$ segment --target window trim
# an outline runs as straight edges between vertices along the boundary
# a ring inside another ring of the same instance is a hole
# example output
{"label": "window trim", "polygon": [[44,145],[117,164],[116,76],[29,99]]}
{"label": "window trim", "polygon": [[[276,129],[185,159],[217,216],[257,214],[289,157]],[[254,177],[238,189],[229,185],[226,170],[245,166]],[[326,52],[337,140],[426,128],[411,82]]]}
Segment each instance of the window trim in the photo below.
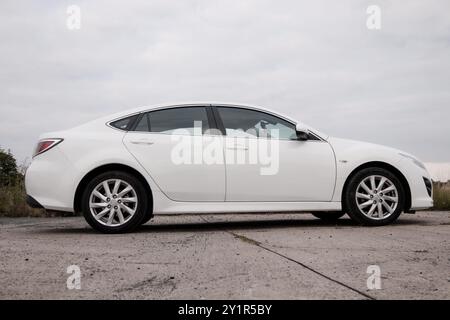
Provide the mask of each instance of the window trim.
{"label": "window trim", "polygon": [[217,128],[222,134],[225,138],[227,136],[225,127],[217,109],[217,106],[211,106],[211,109],[214,116],[215,121]]}
{"label": "window trim", "polygon": [[[138,125],[142,119],[147,113],[145,112],[141,112],[137,118],[135,122],[132,127],[131,126],[128,132],[141,132],[145,133],[147,131],[136,131],[136,129]],[[150,127],[148,117],[147,115],[147,125],[149,129]]]}
{"label": "window trim", "polygon": [[[226,133],[223,125],[222,120],[218,114],[217,107],[227,107],[231,108],[248,110],[260,112],[279,118],[288,122],[296,126],[296,122],[290,119],[276,113],[254,107],[240,105],[228,104],[213,104],[193,103],[191,104],[181,104],[166,106],[162,106],[148,109],[122,116],[107,122],[106,125],[111,128],[123,132],[133,132],[145,134],[159,134],[156,132],[141,132],[133,131],[141,115],[154,111],[158,111],[162,110],[171,109],[191,107],[203,107],[211,111],[214,120],[211,124],[211,120],[208,116],[208,120],[210,129],[215,129],[220,131],[224,137],[226,137]],[[113,122],[124,119],[136,115],[140,115],[135,120],[132,127],[125,130],[113,127],[111,124]],[[311,130],[308,132],[318,140],[309,140],[305,142],[328,142],[318,134]],[[297,140],[282,140],[285,141],[299,141]],[[209,136],[218,136],[216,135],[206,135]]]}

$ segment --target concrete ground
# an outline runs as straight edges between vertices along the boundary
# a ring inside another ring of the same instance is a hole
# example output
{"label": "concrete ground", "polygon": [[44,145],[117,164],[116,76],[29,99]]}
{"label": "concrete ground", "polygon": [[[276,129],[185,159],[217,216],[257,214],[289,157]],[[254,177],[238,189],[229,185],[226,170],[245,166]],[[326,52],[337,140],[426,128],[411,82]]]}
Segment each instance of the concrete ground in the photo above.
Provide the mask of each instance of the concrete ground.
{"label": "concrete ground", "polygon": [[[252,299],[450,299],[450,212],[425,212],[414,215],[403,215],[397,223],[391,226],[376,228],[357,227],[346,217],[335,224],[325,223],[307,214],[210,215],[202,216],[159,216],[135,233],[120,235],[105,235],[96,233],[89,228],[82,218],[0,218],[0,299]],[[66,283],[68,276],[67,267],[71,265],[79,265],[81,272],[81,290],[68,290]],[[379,266],[381,273],[381,290],[369,290],[367,286],[367,268],[371,265]]]}

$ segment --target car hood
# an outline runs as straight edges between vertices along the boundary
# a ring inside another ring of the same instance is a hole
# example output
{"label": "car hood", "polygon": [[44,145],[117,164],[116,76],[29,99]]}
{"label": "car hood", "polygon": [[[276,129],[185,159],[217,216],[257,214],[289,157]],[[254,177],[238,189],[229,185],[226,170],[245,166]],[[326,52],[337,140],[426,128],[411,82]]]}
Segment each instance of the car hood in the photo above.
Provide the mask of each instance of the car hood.
{"label": "car hood", "polygon": [[390,147],[378,144],[367,142],[349,139],[346,139],[334,137],[328,137],[328,142],[333,145],[333,148],[335,146],[339,148],[366,148],[379,149],[388,150],[392,152],[403,152],[403,151]]}
{"label": "car hood", "polygon": [[382,145],[354,140],[337,138],[335,137],[329,137],[328,140],[334,151],[338,160],[349,160],[346,158],[351,158],[356,156],[364,158],[382,161],[396,162],[401,160],[404,156],[420,161],[416,157],[404,151],[394,148]]}

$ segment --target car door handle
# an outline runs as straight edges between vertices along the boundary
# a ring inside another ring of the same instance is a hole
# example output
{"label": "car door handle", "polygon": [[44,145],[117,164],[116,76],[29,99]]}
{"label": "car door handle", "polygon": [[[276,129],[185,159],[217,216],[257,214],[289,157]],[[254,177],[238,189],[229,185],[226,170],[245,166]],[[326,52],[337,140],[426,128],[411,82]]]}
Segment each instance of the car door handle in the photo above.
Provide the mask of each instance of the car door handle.
{"label": "car door handle", "polygon": [[130,141],[130,143],[140,145],[153,145],[154,143],[154,142],[146,140],[134,140]]}
{"label": "car door handle", "polygon": [[226,149],[230,150],[248,150],[248,147],[241,145],[233,145],[235,146],[231,146]]}

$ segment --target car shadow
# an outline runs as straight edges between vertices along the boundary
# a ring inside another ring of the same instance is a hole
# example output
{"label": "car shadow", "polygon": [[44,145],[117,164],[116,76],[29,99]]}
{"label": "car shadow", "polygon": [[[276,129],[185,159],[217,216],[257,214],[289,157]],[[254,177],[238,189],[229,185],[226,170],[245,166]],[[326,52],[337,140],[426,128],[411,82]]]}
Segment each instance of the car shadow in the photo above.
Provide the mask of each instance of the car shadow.
{"label": "car shadow", "polygon": [[283,219],[269,219],[267,220],[260,220],[222,221],[207,221],[199,223],[194,223],[158,224],[145,224],[135,231],[140,232],[164,232],[193,231],[199,230],[202,231],[244,230],[261,229],[274,229],[298,227],[320,226],[335,227],[356,226],[350,219],[342,219],[336,222],[327,222],[319,220]]}
{"label": "car shadow", "polygon": [[[195,231],[199,232],[245,230],[266,229],[278,229],[299,227],[336,228],[371,228],[358,225],[348,218],[344,218],[334,222],[329,222],[318,219],[278,219],[273,219],[256,220],[224,221],[210,221],[190,223],[167,223],[155,224],[150,222],[137,228],[133,233],[153,233],[168,232],[173,233],[180,232]],[[92,234],[99,233],[87,226],[83,228],[77,228],[63,227],[51,229],[52,228],[42,228],[35,232],[43,233],[66,234]],[[393,228],[397,226],[414,225],[425,225],[427,221],[423,220],[400,219],[388,227]]]}

